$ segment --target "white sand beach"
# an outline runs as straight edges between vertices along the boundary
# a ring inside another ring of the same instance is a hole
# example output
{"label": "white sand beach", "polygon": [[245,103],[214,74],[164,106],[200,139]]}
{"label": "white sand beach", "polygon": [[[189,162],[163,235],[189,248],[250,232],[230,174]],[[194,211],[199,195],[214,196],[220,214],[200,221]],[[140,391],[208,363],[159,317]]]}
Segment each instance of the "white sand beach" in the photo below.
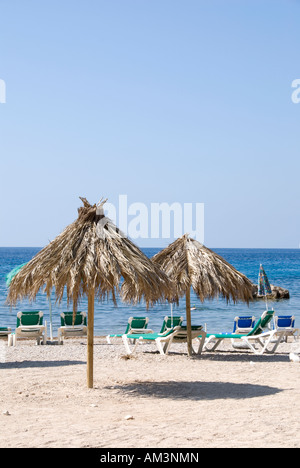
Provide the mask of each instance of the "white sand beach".
{"label": "white sand beach", "polygon": [[185,355],[186,345],[174,344],[169,356],[160,356],[154,346],[142,345],[130,359],[126,359],[123,344],[107,345],[103,338],[95,338],[94,389],[88,389],[86,385],[86,341],[82,339],[67,339],[63,346],[35,346],[32,341],[19,342],[15,348],[9,348],[1,342],[0,386],[0,414],[1,422],[0,447],[35,447],[162,448],[241,447],[300,447],[300,365],[289,361],[289,352],[296,347],[293,343],[281,344],[275,355],[258,356],[245,352],[222,351],[189,358]]}

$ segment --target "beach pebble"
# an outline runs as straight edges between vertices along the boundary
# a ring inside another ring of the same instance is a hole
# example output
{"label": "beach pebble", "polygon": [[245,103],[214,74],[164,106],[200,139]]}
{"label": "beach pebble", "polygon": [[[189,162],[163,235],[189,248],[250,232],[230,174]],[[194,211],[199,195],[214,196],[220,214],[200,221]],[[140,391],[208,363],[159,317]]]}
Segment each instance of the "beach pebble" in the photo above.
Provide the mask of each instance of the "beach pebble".
{"label": "beach pebble", "polygon": [[131,415],[126,415],[124,419],[127,420],[132,420],[135,418]]}
{"label": "beach pebble", "polygon": [[300,362],[300,358],[299,355],[298,355],[294,353],[290,353],[289,355],[290,361],[297,363],[299,363]]}
{"label": "beach pebble", "polygon": [[98,407],[98,405],[96,404],[91,404],[90,407]]}
{"label": "beach pebble", "polygon": [[9,416],[10,414],[11,413],[7,410],[3,412],[3,415],[5,415]]}

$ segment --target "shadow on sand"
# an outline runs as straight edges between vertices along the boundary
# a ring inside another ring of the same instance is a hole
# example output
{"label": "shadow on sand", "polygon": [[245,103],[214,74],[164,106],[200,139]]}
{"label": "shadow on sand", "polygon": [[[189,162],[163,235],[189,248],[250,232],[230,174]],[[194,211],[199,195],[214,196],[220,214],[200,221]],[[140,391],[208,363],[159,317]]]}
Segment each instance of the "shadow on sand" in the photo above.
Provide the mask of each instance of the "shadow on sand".
{"label": "shadow on sand", "polygon": [[220,351],[216,352],[211,352],[207,351],[201,355],[196,355],[192,356],[192,359],[207,360],[215,361],[238,362],[245,362],[264,363],[271,362],[269,363],[280,362],[290,362],[289,354],[268,354],[258,355],[245,352],[243,353],[239,353],[235,351],[229,352],[228,351],[224,352]]}
{"label": "shadow on sand", "polygon": [[86,364],[86,361],[75,361],[65,360],[62,360],[58,361],[30,361],[10,362],[0,363],[0,369],[31,368],[40,368],[59,367],[64,366],[81,365]]}
{"label": "shadow on sand", "polygon": [[143,397],[147,397],[166,398],[176,400],[192,400],[196,401],[203,400],[232,399],[243,399],[274,395],[282,391],[281,389],[264,385],[250,384],[243,384],[227,382],[206,382],[184,381],[180,382],[168,381],[156,382],[142,381],[122,385],[108,386],[104,388],[111,389],[134,396]]}

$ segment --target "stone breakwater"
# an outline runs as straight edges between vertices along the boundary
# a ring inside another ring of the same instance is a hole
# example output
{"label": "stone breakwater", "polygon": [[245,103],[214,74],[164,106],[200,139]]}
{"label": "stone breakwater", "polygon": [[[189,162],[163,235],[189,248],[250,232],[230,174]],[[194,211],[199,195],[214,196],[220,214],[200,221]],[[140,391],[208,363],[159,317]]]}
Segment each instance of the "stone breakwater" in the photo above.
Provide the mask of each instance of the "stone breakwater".
{"label": "stone breakwater", "polygon": [[[271,294],[266,297],[273,299],[289,299],[290,297],[290,295],[289,290],[283,288],[279,286],[277,286],[271,285],[272,294]],[[254,284],[253,285],[253,298],[256,299],[260,299],[265,297],[263,296],[259,296],[258,293],[258,286]]]}

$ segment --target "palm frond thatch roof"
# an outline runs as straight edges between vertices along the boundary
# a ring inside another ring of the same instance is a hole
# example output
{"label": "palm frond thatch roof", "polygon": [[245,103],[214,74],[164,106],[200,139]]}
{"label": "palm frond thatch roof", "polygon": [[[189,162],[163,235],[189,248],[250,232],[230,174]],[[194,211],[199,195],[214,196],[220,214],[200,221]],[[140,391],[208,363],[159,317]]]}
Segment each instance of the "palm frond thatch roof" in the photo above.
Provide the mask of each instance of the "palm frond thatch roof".
{"label": "palm frond thatch roof", "polygon": [[236,302],[240,300],[248,303],[252,298],[252,285],[249,279],[237,270],[223,258],[197,241],[189,237],[185,234],[153,257],[152,260],[173,280],[176,285],[178,297],[185,295],[188,288],[192,287],[195,292],[202,302],[206,299],[212,299],[219,296],[224,297],[227,301],[232,300]]}
{"label": "palm frond thatch roof", "polygon": [[168,277],[142,253],[140,249],[125,236],[120,231],[111,221],[104,217],[103,210],[104,201],[99,205],[90,205],[85,198],[81,198],[83,205],[78,211],[78,219],[71,224],[48,245],[39,252],[15,277],[11,283],[7,299],[10,304],[14,305],[25,297],[34,300],[42,287],[49,295],[54,287],[57,301],[61,301],[66,290],[68,301],[73,301],[73,309],[81,298],[93,289],[99,300],[110,297],[116,302],[116,295],[120,294],[123,301],[137,303],[143,298],[148,306],[160,300],[164,300],[170,296],[172,284]]}

